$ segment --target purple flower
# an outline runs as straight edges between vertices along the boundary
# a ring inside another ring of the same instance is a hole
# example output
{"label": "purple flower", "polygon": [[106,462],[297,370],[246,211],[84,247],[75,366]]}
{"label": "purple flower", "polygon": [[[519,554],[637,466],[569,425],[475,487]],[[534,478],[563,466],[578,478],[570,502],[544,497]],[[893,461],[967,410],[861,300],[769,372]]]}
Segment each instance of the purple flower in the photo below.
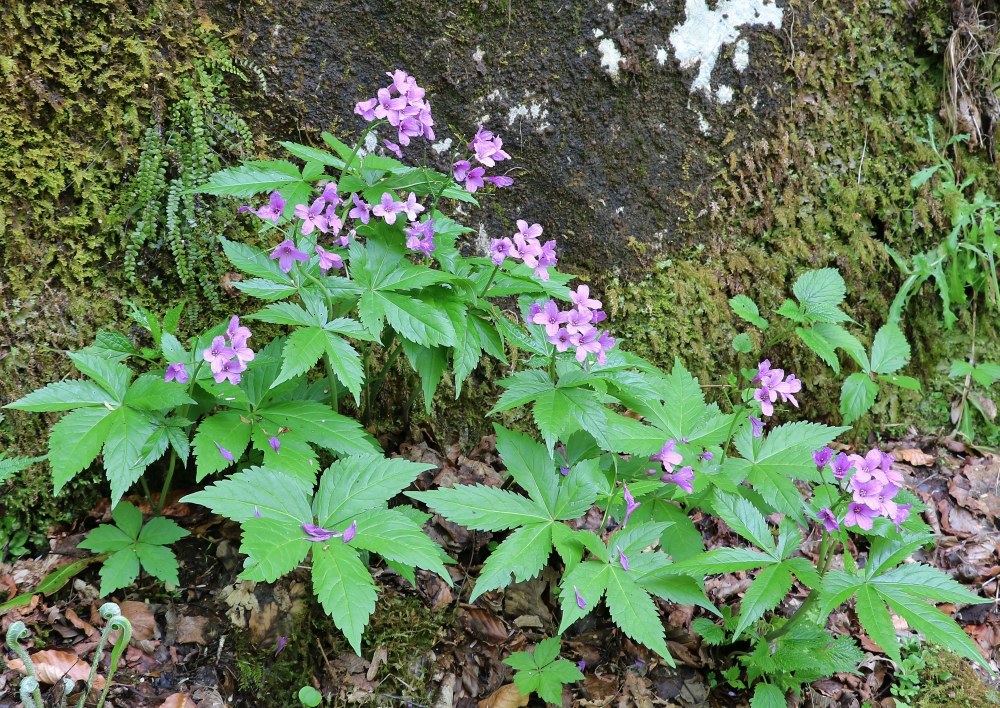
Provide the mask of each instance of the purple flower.
{"label": "purple flower", "polygon": [[315,251],[319,257],[319,264],[320,270],[324,273],[332,268],[340,269],[344,267],[343,259],[338,254],[327,251],[317,244]]}
{"label": "purple flower", "polygon": [[492,239],[490,250],[492,262],[498,266],[502,264],[506,258],[512,255],[513,243],[510,238]]}
{"label": "purple flower", "polygon": [[541,311],[537,314],[532,316],[531,323],[545,325],[546,334],[550,336],[555,336],[559,330],[561,325],[566,323],[568,319],[567,313],[560,312],[557,305],[554,300],[548,300],[542,307]]}
{"label": "purple flower", "polygon": [[581,660],[577,662],[577,666],[578,670],[582,673],[586,668],[586,662],[585,660]]}
{"label": "purple flower", "polygon": [[246,341],[247,337],[241,336],[235,336],[230,343],[232,349],[237,360],[244,363],[251,361],[255,358],[255,354],[253,350],[248,347]]}
{"label": "purple flower", "polygon": [[582,596],[579,592],[576,586],[574,586],[574,591],[577,603],[579,608],[583,609],[587,607],[587,604]]}
{"label": "purple flower", "polygon": [[840,527],[836,517],[830,509],[825,508],[818,511],[818,518],[824,525],[824,527],[827,532],[839,531]]}
{"label": "purple flower", "polygon": [[749,416],[748,418],[751,424],[752,428],[753,437],[761,437],[763,433],[764,427],[764,423],[760,420],[753,416]]}
{"label": "purple flower", "polygon": [[421,223],[412,222],[409,228],[405,229],[407,237],[406,246],[411,250],[424,253],[425,256],[430,257],[435,248],[433,237],[434,233],[433,220],[429,219]]}
{"label": "purple flower", "polygon": [[226,345],[226,339],[222,336],[218,336],[213,339],[212,344],[209,348],[203,351],[203,357],[211,366],[213,372],[220,371],[223,365],[235,356],[235,352],[233,348]]}
{"label": "purple flower", "polygon": [[567,351],[570,346],[572,346],[572,335],[567,328],[560,328],[555,334],[548,337],[550,343],[554,344],[558,352],[561,353]]}
{"label": "purple flower", "polygon": [[488,176],[483,179],[499,188],[504,188],[514,184],[514,179],[507,176]]}
{"label": "purple flower", "polygon": [[252,334],[249,328],[240,325],[240,321],[238,316],[234,315],[231,318],[225,334],[230,340],[238,339],[242,338],[244,341],[252,336]]}
{"label": "purple flower", "polygon": [[661,448],[660,452],[650,456],[650,460],[660,461],[668,472],[673,472],[673,466],[681,464],[683,460],[682,455],[675,450],[677,443],[676,439],[668,439]]}
{"label": "purple flower", "polygon": [[254,518],[263,518],[262,514],[259,511],[258,507],[255,506],[254,514]]}
{"label": "purple flower", "polygon": [[866,504],[855,502],[851,502],[848,506],[848,512],[844,520],[845,526],[857,526],[865,530],[871,530],[873,526],[873,519],[877,515],[876,511]]}
{"label": "purple flower", "polygon": [[484,179],[485,171],[484,167],[472,167],[471,163],[465,160],[461,160],[453,163],[453,173],[456,181],[461,182],[465,182],[465,188],[469,193],[474,193],[485,185]]}
{"label": "purple flower", "polygon": [[303,523],[302,528],[305,532],[307,536],[306,540],[313,542],[324,542],[335,536],[340,536],[337,532],[330,530],[308,523]]}
{"label": "purple flower", "polygon": [[424,211],[425,208],[417,202],[417,195],[411,192],[406,202],[401,202],[402,206],[401,210],[406,216],[409,221],[415,221],[419,213]]}
{"label": "purple flower", "polygon": [[381,195],[381,203],[372,208],[372,214],[377,217],[383,218],[386,223],[390,225],[394,224],[396,220],[397,214],[403,211],[404,207],[403,203],[395,201],[392,195],[388,192]]}
{"label": "purple flower", "polygon": [[618,551],[620,564],[623,570],[627,572],[629,571],[629,560],[627,556],[622,552],[620,547],[616,545],[616,550]]}
{"label": "purple flower", "polygon": [[542,304],[535,302],[530,304],[529,308],[529,312],[528,319],[530,320],[542,312]]}
{"label": "purple flower", "polygon": [[473,140],[469,145],[469,149],[475,153],[475,159],[487,167],[493,167],[497,161],[502,161],[510,158],[509,154],[502,150],[502,141],[499,137],[495,137],[493,133],[480,126]]}
{"label": "purple flower", "polygon": [[338,185],[334,182],[328,182],[325,186],[320,198],[326,202],[329,210],[329,207],[335,207],[341,204],[342,200],[338,193]]}
{"label": "purple flower", "polygon": [[575,306],[582,309],[597,310],[602,307],[602,301],[590,298],[589,285],[581,284],[576,290],[570,292],[570,297]]}
{"label": "purple flower", "polygon": [[301,234],[306,235],[311,234],[315,228],[326,234],[328,228],[328,223],[326,218],[322,213],[326,205],[325,201],[322,197],[318,197],[309,208],[305,204],[300,204],[295,207],[294,213],[296,217],[303,220],[301,228]]}
{"label": "purple flower", "polygon": [[344,543],[349,543],[356,536],[357,530],[357,522],[353,521],[351,525],[344,531],[342,535],[342,539]]}
{"label": "purple flower", "polygon": [[622,523],[623,528],[627,525],[630,515],[642,504],[635,501],[634,497],[628,488],[627,484],[623,484],[623,496],[626,506],[626,510],[624,519]]}
{"label": "purple flower", "polygon": [[556,265],[558,258],[555,249],[556,245],[554,240],[549,240],[542,245],[537,258],[537,262],[535,266],[535,274],[541,281],[548,281],[550,276],[547,269]]}
{"label": "purple flower", "polygon": [[376,118],[374,109],[378,103],[377,99],[373,98],[368,100],[359,102],[356,104],[354,113],[360,115],[367,121],[372,121]]}
{"label": "purple flower", "polygon": [[533,268],[537,268],[540,255],[542,254],[542,247],[538,239],[528,238],[521,234],[515,234],[512,239],[514,246],[512,252],[512,256],[523,261],[526,266]]}
{"label": "purple flower", "polygon": [[852,464],[860,471],[868,474],[872,474],[877,470],[881,470],[882,466],[883,458],[881,451],[876,448],[869,451],[864,457],[855,454],[850,456]]}
{"label": "purple flower", "polygon": [[902,523],[906,521],[910,515],[912,505],[908,504],[901,504],[896,506],[896,510],[891,519],[893,522],[897,531],[898,532]]}
{"label": "purple flower", "polygon": [[562,476],[568,476],[571,471],[571,467],[567,466],[560,466],[559,471]]}
{"label": "purple flower", "polygon": [[263,220],[267,220],[277,224],[282,216],[286,202],[278,191],[274,191],[270,194],[269,203],[254,210],[248,207],[240,207],[241,210],[249,211]]}
{"label": "purple flower", "polygon": [[176,381],[183,384],[189,382],[189,376],[184,364],[180,363],[174,363],[167,366],[163,381],[167,382]]}
{"label": "purple flower", "polygon": [[290,272],[294,261],[304,262],[308,261],[309,257],[305,252],[298,250],[292,240],[286,239],[273,250],[270,255],[270,259],[274,260],[278,260],[279,268],[286,273]]}
{"label": "purple flower", "polygon": [[402,159],[403,157],[402,151],[399,145],[395,143],[388,140],[383,140],[383,144],[387,150],[394,154],[398,159]]}
{"label": "purple flower", "polygon": [[607,353],[616,345],[616,339],[610,336],[609,331],[603,331],[598,338],[597,343],[600,347],[600,349],[596,354],[598,363],[602,365],[606,363],[607,359]]}
{"label": "purple flower", "polygon": [[576,358],[578,362],[583,363],[589,354],[596,354],[600,362],[603,345],[599,342],[600,335],[599,331],[595,328],[588,325],[579,331],[571,334],[571,342],[577,347]]}
{"label": "purple flower", "polygon": [[874,512],[878,512],[881,504],[878,498],[882,485],[867,473],[858,471],[854,474],[849,481],[849,485],[853,492],[853,498],[855,502],[865,504],[871,508]]}
{"label": "purple flower", "polygon": [[814,462],[819,471],[821,470],[828,464],[835,454],[833,450],[827,446],[825,446],[819,450],[814,451],[812,453]]}
{"label": "purple flower", "polygon": [[567,312],[567,325],[566,329],[571,333],[578,333],[588,327],[592,327],[591,323],[594,314],[591,311],[584,308],[576,308]]}
{"label": "purple flower", "polygon": [[214,371],[214,364],[213,367],[213,375],[216,383],[220,383],[224,380],[228,380],[231,384],[236,385],[240,382],[242,372],[246,370],[246,364],[235,358],[222,364],[218,371]]}
{"label": "purple flower", "polygon": [[234,457],[232,453],[227,449],[223,447],[217,442],[213,441],[217,448],[221,456],[226,460],[230,462],[234,462]]}
{"label": "purple flower", "polygon": [[714,456],[712,452],[706,450],[698,456],[703,460],[707,462],[712,460]]}
{"label": "purple flower", "polygon": [[360,199],[356,193],[352,195],[354,206],[348,214],[349,218],[360,220],[364,224],[369,224],[371,213],[371,209],[370,205]]}
{"label": "purple flower", "polygon": [[279,636],[276,645],[274,656],[276,656],[282,652],[286,646],[288,641],[288,636]]}
{"label": "purple flower", "polygon": [[841,452],[832,460],[831,468],[835,479],[840,480],[844,478],[853,466],[850,456],[843,452]]}
{"label": "purple flower", "polygon": [[278,453],[281,445],[281,442],[279,438],[275,436],[269,438],[268,442],[270,446],[276,454]]}
{"label": "purple flower", "polygon": [[519,235],[527,239],[533,239],[537,240],[543,234],[543,229],[540,224],[535,223],[529,226],[525,220],[519,220],[521,219],[515,221],[518,228],[518,235]]}
{"label": "purple flower", "polygon": [[327,233],[338,234],[341,230],[343,226],[343,222],[336,212],[336,207],[332,204],[327,206],[324,216],[327,226]]}
{"label": "purple flower", "polygon": [[684,466],[675,473],[664,473],[660,478],[662,482],[675,484],[688,494],[693,493],[693,484],[694,474],[692,466]]}
{"label": "purple flower", "polygon": [[752,379],[751,383],[757,383],[761,381],[770,371],[770,363],[769,359],[765,359],[758,364],[758,371],[755,377]]}

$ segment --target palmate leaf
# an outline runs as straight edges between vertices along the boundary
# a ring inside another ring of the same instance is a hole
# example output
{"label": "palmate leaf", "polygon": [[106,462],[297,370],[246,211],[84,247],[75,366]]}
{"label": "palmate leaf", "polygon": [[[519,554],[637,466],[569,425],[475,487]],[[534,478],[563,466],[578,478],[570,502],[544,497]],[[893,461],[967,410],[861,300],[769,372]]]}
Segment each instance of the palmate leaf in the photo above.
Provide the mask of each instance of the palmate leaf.
{"label": "palmate leaf", "polygon": [[295,184],[302,182],[302,177],[297,167],[290,162],[282,160],[280,161],[261,161],[229,168],[217,172],[211,175],[208,182],[198,190],[203,193],[248,198],[261,193],[277,189],[282,191]]}
{"label": "palmate leaf", "polygon": [[351,543],[354,547],[375,553],[389,561],[434,572],[451,585],[451,580],[443,563],[439,546],[423,533],[420,527],[405,515],[393,509],[369,509],[359,514],[355,520],[357,524],[357,534]]}
{"label": "palmate leaf", "polygon": [[522,582],[535,577],[546,564],[553,548],[552,539],[553,522],[542,522],[521,527],[514,531],[490,554],[477,579],[474,590],[468,602],[473,602],[485,592],[505,587],[510,584],[512,574],[515,582]]}
{"label": "palmate leaf", "polygon": [[387,459],[379,455],[358,455],[337,460],[324,473],[312,506],[320,526],[327,528],[338,528],[354,517],[370,509],[381,507],[413,482],[420,473],[433,467],[399,458]]}
{"label": "palmate leaf", "polygon": [[733,637],[734,641],[741,635],[744,630],[783,600],[791,588],[792,578],[788,568],[783,564],[774,564],[766,567],[756,576],[744,595],[740,608],[740,613]]}
{"label": "palmate leaf", "polygon": [[285,519],[291,522],[300,522],[310,519],[312,514],[308,499],[312,491],[312,485],[305,481],[291,476],[277,473],[265,467],[251,467],[192,494],[185,496],[181,501],[185,503],[197,503],[209,508],[215,513],[241,523],[259,515],[265,518]]}
{"label": "palmate leaf", "polygon": [[374,612],[377,595],[375,584],[366,566],[362,563],[354,549],[338,540],[333,540],[329,543],[314,544],[312,575],[314,590],[324,609],[333,619],[336,625],[346,637],[357,654],[361,653],[361,636],[370,616]]}
{"label": "palmate leaf", "polygon": [[675,665],[665,643],[663,625],[652,598],[622,568],[611,565],[607,575],[606,600],[612,619],[623,631],[627,636],[657,652],[671,666]]}
{"label": "palmate leaf", "polygon": [[197,480],[201,480],[208,475],[225,469],[234,463],[225,458],[219,450],[219,446],[229,451],[236,462],[241,458],[249,443],[251,432],[251,421],[238,410],[224,410],[205,419],[199,425],[193,440],[194,453],[196,458]]}
{"label": "palmate leaf", "polygon": [[750,501],[738,495],[727,493],[717,489],[713,506],[717,515],[735,532],[761,549],[773,555],[775,551],[775,544],[773,536],[763,516]]}
{"label": "palmate leaf", "polygon": [[496,446],[506,467],[508,473],[529,496],[551,515],[554,515],[557,498],[559,494],[559,479],[556,473],[554,460],[545,447],[537,443],[529,436],[509,430],[495,423]]}
{"label": "palmate leaf", "polygon": [[114,396],[93,382],[84,380],[67,380],[50,384],[2,407],[33,412],[45,412],[64,411],[86,406],[102,406],[106,403],[111,404],[117,402]]}
{"label": "palmate leaf", "polygon": [[139,377],[132,383],[125,394],[124,403],[133,408],[150,411],[165,411],[186,404],[193,404],[194,400],[189,397],[185,386],[176,382],[165,382],[162,376],[155,374],[147,374]]}
{"label": "palmate leaf", "polygon": [[600,602],[606,590],[611,567],[608,563],[588,561],[577,565],[563,576],[560,603],[562,618],[558,631],[560,635],[576,621],[590,613]]}
{"label": "palmate leaf", "polygon": [[424,492],[406,492],[408,496],[423,503],[452,522],[474,530],[499,531],[552,520],[546,511],[530,500],[518,494],[482,485],[466,485],[455,488],[441,488]]}
{"label": "palmate leaf", "polygon": [[278,262],[270,259],[267,253],[241,243],[230,241],[220,236],[219,240],[227,257],[237,269],[245,273],[278,285],[295,289],[295,285],[289,275],[281,271]]}
{"label": "palmate leaf", "polygon": [[263,418],[271,427],[283,427],[294,431],[305,439],[314,444],[339,454],[356,455],[363,455],[381,452],[378,446],[357,421],[337,413],[328,406],[315,401],[303,400],[296,400],[271,403],[257,410],[257,414]]}
{"label": "palmate leaf", "polygon": [[[240,577],[250,580],[272,582],[296,568],[306,557],[314,544],[308,540],[302,528],[302,524],[311,522],[310,518],[292,521],[287,518],[259,518],[253,517],[242,523],[243,533],[241,551],[251,557],[256,562],[245,570]],[[346,545],[339,539],[331,539],[330,545]],[[357,552],[350,550],[352,556]]]}
{"label": "palmate leaf", "polygon": [[443,347],[425,347],[403,339],[400,343],[412,367],[419,374],[425,406],[425,410],[429,415],[432,410],[434,397],[448,363],[448,350]]}
{"label": "palmate leaf", "polygon": [[775,560],[770,556],[753,550],[740,548],[718,548],[680,562],[676,563],[671,566],[672,571],[698,576],[748,570],[774,564]]}
{"label": "palmate leaf", "polygon": [[73,411],[62,417],[53,427],[50,434],[48,459],[51,466],[54,486],[56,495],[78,473],[89,466],[99,454],[111,428],[113,411],[102,406],[81,408]]}
{"label": "palmate leaf", "polygon": [[111,506],[117,505],[121,498],[143,473],[148,462],[143,452],[146,443],[156,430],[157,425],[147,413],[122,406],[108,417],[109,425],[103,452],[104,469],[111,485]]}
{"label": "palmate leaf", "polygon": [[840,404],[840,411],[846,424],[850,424],[861,417],[874,405],[879,389],[877,382],[873,381],[867,374],[860,372],[854,372],[844,380],[841,393]]}
{"label": "palmate leaf", "polygon": [[68,355],[80,372],[94,380],[101,387],[114,396],[115,401],[122,401],[132,373],[127,367],[122,364],[110,361],[95,354],[83,351],[68,353]]}
{"label": "palmate leaf", "polygon": [[44,456],[31,458],[20,458],[16,457],[12,458],[5,457],[4,453],[0,453],[0,483],[5,481],[15,474],[31,466],[31,465],[44,459]]}

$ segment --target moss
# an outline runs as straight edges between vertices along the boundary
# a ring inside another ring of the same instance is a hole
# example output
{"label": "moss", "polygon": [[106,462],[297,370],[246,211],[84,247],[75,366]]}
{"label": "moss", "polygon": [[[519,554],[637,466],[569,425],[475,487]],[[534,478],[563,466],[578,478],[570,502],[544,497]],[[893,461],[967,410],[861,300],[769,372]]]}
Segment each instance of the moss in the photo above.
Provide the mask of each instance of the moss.
{"label": "moss", "polygon": [[920,672],[921,690],[919,694],[912,702],[913,708],[981,708],[1000,705],[1000,695],[995,688],[987,686],[973,668],[970,662],[951,652],[937,647],[933,647],[925,669]]}

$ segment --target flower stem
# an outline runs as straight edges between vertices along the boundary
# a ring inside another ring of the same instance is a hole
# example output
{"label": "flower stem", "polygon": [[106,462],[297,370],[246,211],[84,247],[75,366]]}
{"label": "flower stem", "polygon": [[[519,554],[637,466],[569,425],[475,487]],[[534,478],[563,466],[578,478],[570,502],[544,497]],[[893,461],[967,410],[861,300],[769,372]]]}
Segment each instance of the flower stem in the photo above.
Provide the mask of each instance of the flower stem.
{"label": "flower stem", "polygon": [[819,590],[813,589],[805,600],[782,627],[764,636],[765,641],[772,641],[782,636],[795,626],[801,622],[813,605],[815,605],[819,598]]}
{"label": "flower stem", "polygon": [[385,362],[374,379],[370,382],[366,388],[366,406],[365,415],[366,419],[370,419],[371,412],[370,409],[372,399],[378,396],[381,389],[383,382],[391,367],[395,362],[402,351],[402,347],[399,341],[395,339],[395,332],[393,332],[393,341]]}
{"label": "flower stem", "polygon": [[[168,493],[169,493],[177,461],[177,454],[175,449],[171,445],[171,455],[168,468],[155,510],[154,515],[158,516],[162,513]],[[204,360],[198,362],[188,384],[188,397],[190,398],[196,384],[200,371],[204,364]],[[186,404],[177,417],[185,419],[191,404]],[[193,423],[185,427],[185,435],[189,436]]]}
{"label": "flower stem", "polygon": [[338,384],[333,370],[332,361],[328,352],[323,355],[324,364],[330,389],[330,405],[334,412],[339,412]]}
{"label": "flower stem", "polygon": [[478,297],[480,298],[485,297],[487,291],[494,281],[497,274],[500,269],[500,265],[496,265],[490,277],[482,291]]}

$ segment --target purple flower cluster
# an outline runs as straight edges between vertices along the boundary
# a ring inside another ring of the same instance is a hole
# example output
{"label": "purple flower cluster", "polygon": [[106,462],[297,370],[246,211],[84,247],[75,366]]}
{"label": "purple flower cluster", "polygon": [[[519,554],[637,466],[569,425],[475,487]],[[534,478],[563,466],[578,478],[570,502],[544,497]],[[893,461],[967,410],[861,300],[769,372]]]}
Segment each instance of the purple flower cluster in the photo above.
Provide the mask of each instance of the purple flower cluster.
{"label": "purple flower cluster", "polygon": [[[543,231],[541,225],[537,224],[528,225],[525,220],[517,220],[518,232],[512,238],[508,237],[492,240],[490,249],[492,262],[497,266],[501,266],[506,259],[520,260],[527,266],[534,269],[535,275],[545,282],[549,279],[548,267],[555,266],[558,260],[555,249],[556,245],[554,240],[550,240],[542,244],[539,238]],[[599,302],[596,307],[601,307]]]}
{"label": "purple flower cluster", "polygon": [[675,471],[675,467],[683,463],[683,456],[676,450],[677,440],[669,439],[662,447],[659,453],[652,455],[650,459],[661,463],[663,471],[655,469],[647,470],[647,474],[659,474],[662,482],[675,484],[688,494],[693,493],[693,486],[694,472],[692,466],[683,466]]}
{"label": "purple flower cluster", "polygon": [[173,363],[168,365],[165,372],[164,381],[167,382],[176,381],[183,384],[189,382],[189,376],[184,364],[178,363]]}
{"label": "purple flower cluster", "polygon": [[[892,469],[893,456],[874,448],[864,456],[840,454],[834,457],[832,450],[825,448],[813,454],[817,466],[829,464],[836,479],[843,480],[849,471],[854,470],[846,485],[846,490],[851,493],[852,498],[843,521],[846,526],[856,526],[865,530],[872,530],[874,519],[880,516],[890,519],[898,529],[909,516],[912,504],[899,504],[893,501],[903,484],[903,476],[896,470]],[[821,509],[818,515],[827,531],[839,530],[840,526],[835,514],[829,509]]]}
{"label": "purple flower cluster", "polygon": [[247,346],[247,341],[251,336],[250,330],[246,327],[240,325],[238,316],[233,316],[226,331],[225,336],[218,336],[214,338],[211,346],[203,352],[204,360],[210,364],[216,384],[226,380],[235,385],[240,382],[242,372],[246,370],[248,362],[254,359],[255,353]]}
{"label": "purple flower cluster", "polygon": [[[397,130],[399,145],[408,146],[411,138],[422,136],[429,140],[434,140],[435,136],[432,127],[434,123],[429,102],[425,98],[425,90],[417,85],[416,80],[401,69],[387,74],[392,81],[389,86],[379,89],[376,97],[356,103],[355,112],[369,122],[376,119],[384,119]],[[391,144],[386,146],[394,152],[398,151],[398,146]]]}
{"label": "purple flower cluster", "polygon": [[465,183],[466,190],[473,194],[487,182],[499,187],[506,187],[515,183],[512,178],[505,176],[486,176],[485,167],[494,167],[497,162],[510,159],[510,155],[502,149],[503,140],[480,125],[474,138],[468,147],[473,154],[471,158],[482,165],[474,167],[471,161],[464,159],[456,161],[453,165],[453,173],[456,181]]}
{"label": "purple flower cluster", "polygon": [[268,204],[255,209],[247,205],[240,206],[237,211],[241,213],[249,211],[263,220],[271,221],[272,223],[277,224],[281,218],[286,203],[281,194],[277,191],[273,191],[270,195]]}
{"label": "purple flower cluster", "polygon": [[786,378],[783,369],[771,369],[770,361],[766,359],[759,363],[757,375],[753,378],[752,383],[760,385],[754,392],[754,399],[760,403],[762,416],[772,416],[774,411],[773,404],[780,397],[783,402],[790,402],[797,408],[798,404],[793,394],[802,390],[801,382],[791,373]]}
{"label": "purple flower cluster", "polygon": [[594,325],[606,319],[606,314],[600,309],[602,302],[589,298],[589,287],[581,284],[571,295],[574,305],[571,310],[561,311],[555,301],[549,300],[543,304],[535,303],[531,305],[529,319],[531,323],[544,326],[549,342],[555,345],[558,352],[566,352],[571,346],[576,348],[576,360],[582,363],[593,353],[601,365],[607,362],[607,352],[614,347],[616,340],[606,331],[599,331]]}

